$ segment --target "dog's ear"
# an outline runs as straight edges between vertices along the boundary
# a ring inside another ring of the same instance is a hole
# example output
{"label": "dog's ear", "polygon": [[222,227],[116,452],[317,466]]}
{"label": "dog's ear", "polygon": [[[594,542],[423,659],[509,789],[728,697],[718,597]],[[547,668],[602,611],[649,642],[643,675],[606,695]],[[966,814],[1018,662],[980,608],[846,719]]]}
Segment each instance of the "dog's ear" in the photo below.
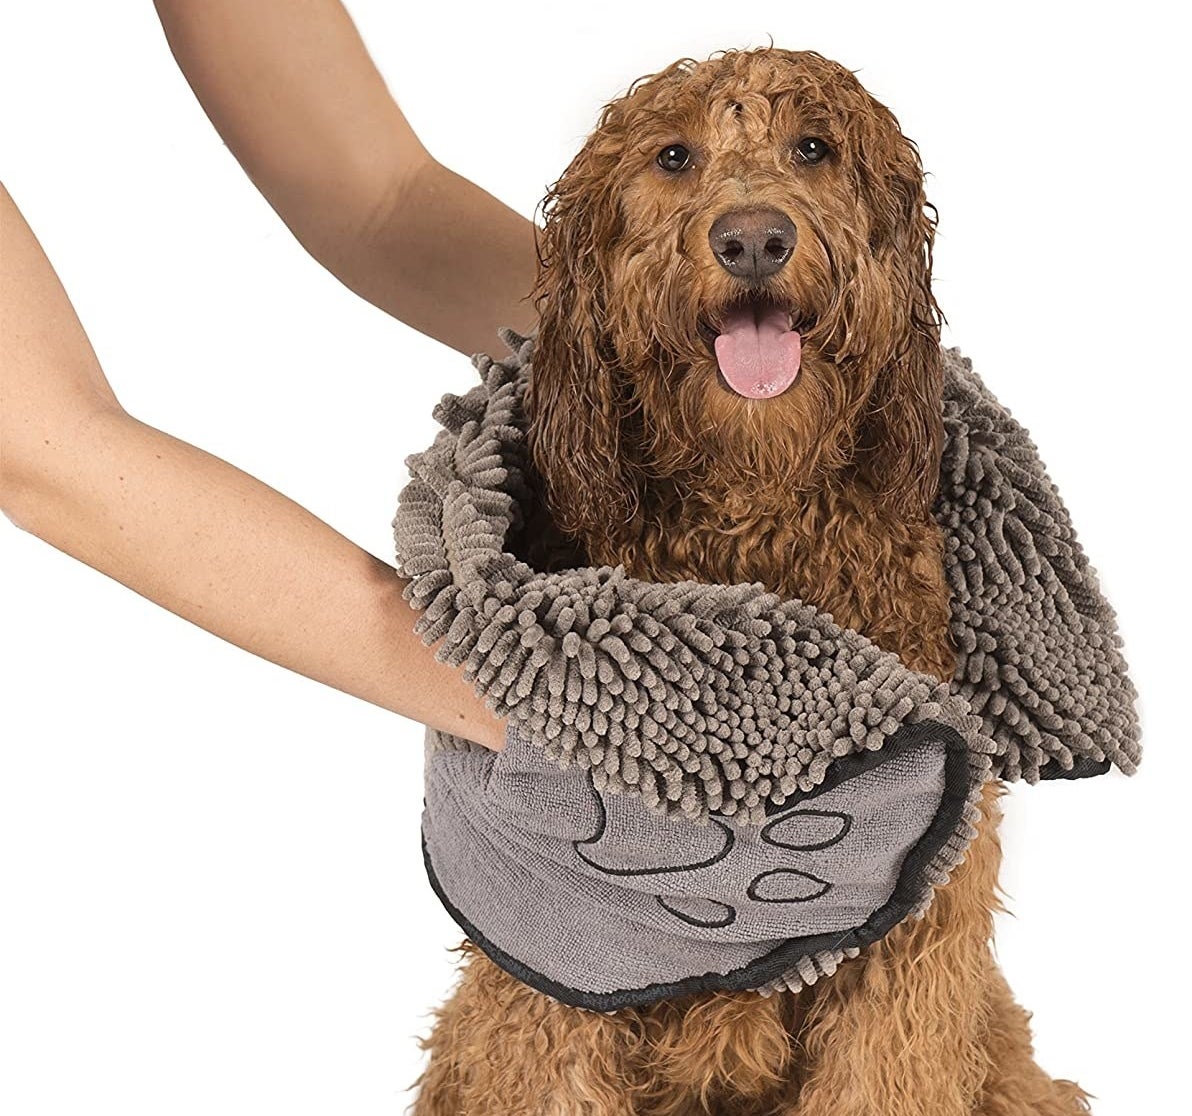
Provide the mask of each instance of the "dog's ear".
{"label": "dog's ear", "polygon": [[544,198],[544,228],[537,234],[538,274],[532,295],[539,319],[533,366],[524,399],[528,423],[527,439],[534,468],[542,476],[552,517],[558,526],[593,547],[601,538],[615,537],[617,524],[629,521],[638,503],[632,468],[634,445],[625,435],[632,394],[606,330],[610,249],[622,232],[622,219],[614,186],[616,165],[622,143],[614,136],[597,129]]}
{"label": "dog's ear", "polygon": [[943,367],[940,349],[940,312],[931,289],[932,252],[936,220],[935,210],[925,198],[922,167],[914,143],[904,136],[892,114],[879,105],[880,110],[859,131],[856,159],[859,186],[870,221],[868,246],[884,289],[882,302],[891,316],[884,331],[890,342],[890,351],[883,356],[861,427],[857,457],[859,467],[877,494],[900,514],[916,520],[929,515],[937,492],[943,439],[942,406]]}

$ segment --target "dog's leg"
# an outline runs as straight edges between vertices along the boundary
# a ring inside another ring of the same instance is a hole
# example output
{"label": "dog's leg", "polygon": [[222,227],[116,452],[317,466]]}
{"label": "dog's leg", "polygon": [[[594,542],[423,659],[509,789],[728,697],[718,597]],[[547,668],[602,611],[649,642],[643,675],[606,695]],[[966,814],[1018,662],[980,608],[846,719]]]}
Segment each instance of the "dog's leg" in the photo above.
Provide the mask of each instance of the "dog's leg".
{"label": "dog's leg", "polygon": [[1000,846],[997,834],[999,785],[991,783],[984,790],[978,834],[948,885],[940,890],[923,918],[904,922],[816,989],[801,1038],[804,1082],[792,1114],[813,1116],[972,1116],[991,1063],[989,1041],[992,977],[990,947]]}
{"label": "dog's leg", "polygon": [[992,1014],[987,1042],[992,1065],[976,1110],[979,1116],[1079,1116],[1089,1112],[1088,1095],[1072,1081],[1051,1079],[1034,1061],[1029,1025],[1030,1015],[1016,1003],[1005,978],[990,957],[992,972],[990,982]]}
{"label": "dog's leg", "polygon": [[636,1116],[631,1056],[640,1039],[631,1014],[621,1016],[582,1011],[561,1005],[509,976],[468,941],[459,947],[465,958],[458,987],[437,1013],[431,1035],[420,1043],[430,1053],[429,1062],[417,1083],[419,1091],[412,1108],[413,1116]]}
{"label": "dog's leg", "polygon": [[639,1011],[644,1039],[641,1058],[644,1076],[639,1107],[644,1116],[675,1116],[691,1114],[723,1116],[767,1116],[772,1110],[772,1098],[786,1087],[793,1057],[791,1034],[798,1016],[800,997],[787,991],[766,997],[752,991],[703,994],[655,1004]]}

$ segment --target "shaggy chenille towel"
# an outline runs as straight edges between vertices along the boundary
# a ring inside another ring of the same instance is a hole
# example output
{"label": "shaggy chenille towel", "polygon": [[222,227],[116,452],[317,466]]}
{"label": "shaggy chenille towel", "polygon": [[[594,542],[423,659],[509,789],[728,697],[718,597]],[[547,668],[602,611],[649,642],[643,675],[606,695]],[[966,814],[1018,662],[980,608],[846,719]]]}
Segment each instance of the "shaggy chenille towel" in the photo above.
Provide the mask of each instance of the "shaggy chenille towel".
{"label": "shaggy chenille towel", "polygon": [[532,369],[534,339],[501,329],[509,358],[472,357],[482,381],[462,396],[447,393],[433,413],[443,427],[430,448],[405,458],[413,479],[402,489],[393,525],[398,563],[424,644],[444,640],[435,657],[459,667],[509,728],[502,753],[428,728],[423,846],[429,881],[453,917],[496,963],[534,987],[570,1005],[606,1011],[699,990],[796,987],[823,977],[904,918],[924,911],[973,838],[979,792],[985,780],[1094,776],[1114,765],[1131,774],[1139,758],[1138,725],[1115,622],[1032,442],[955,349],[945,350],[945,446],[936,516],[944,532],[958,668],[951,685],[907,669],[898,658],[809,604],[779,598],[759,584],[652,583],[630,578],[622,566],[537,572],[505,547],[528,511],[523,393]]}

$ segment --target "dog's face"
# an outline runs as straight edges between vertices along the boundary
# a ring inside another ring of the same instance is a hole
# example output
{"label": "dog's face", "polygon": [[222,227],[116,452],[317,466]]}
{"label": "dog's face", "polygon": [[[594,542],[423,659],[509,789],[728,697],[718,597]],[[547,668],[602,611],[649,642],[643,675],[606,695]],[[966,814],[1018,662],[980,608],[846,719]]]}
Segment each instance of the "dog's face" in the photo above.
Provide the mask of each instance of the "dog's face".
{"label": "dog's face", "polygon": [[890,112],[870,96],[847,69],[818,55],[769,48],[696,62],[686,59],[634,83],[623,97],[606,105],[596,128],[548,196],[535,298],[541,320],[533,382],[527,395],[532,440],[561,521],[580,527],[585,515],[630,514],[651,477],[667,476],[765,494],[797,492],[847,476],[906,514],[926,514],[938,473],[939,315],[929,287],[933,220],[924,197],[919,157]]}

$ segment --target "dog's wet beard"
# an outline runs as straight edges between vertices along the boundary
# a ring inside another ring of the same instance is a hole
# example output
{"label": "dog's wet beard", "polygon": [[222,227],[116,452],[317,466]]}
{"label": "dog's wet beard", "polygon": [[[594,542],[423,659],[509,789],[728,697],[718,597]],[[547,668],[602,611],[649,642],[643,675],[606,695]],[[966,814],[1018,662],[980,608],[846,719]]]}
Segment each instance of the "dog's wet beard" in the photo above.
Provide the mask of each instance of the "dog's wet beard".
{"label": "dog's wet beard", "polygon": [[657,349],[653,360],[626,373],[635,404],[634,415],[626,430],[645,478],[669,478],[710,498],[732,494],[734,501],[754,500],[759,507],[771,504],[789,508],[792,496],[819,488],[849,464],[853,449],[853,430],[867,372],[854,365],[843,367],[822,359],[809,345],[790,387],[773,398],[750,399],[724,386],[716,357],[707,348],[687,353],[683,364]]}

